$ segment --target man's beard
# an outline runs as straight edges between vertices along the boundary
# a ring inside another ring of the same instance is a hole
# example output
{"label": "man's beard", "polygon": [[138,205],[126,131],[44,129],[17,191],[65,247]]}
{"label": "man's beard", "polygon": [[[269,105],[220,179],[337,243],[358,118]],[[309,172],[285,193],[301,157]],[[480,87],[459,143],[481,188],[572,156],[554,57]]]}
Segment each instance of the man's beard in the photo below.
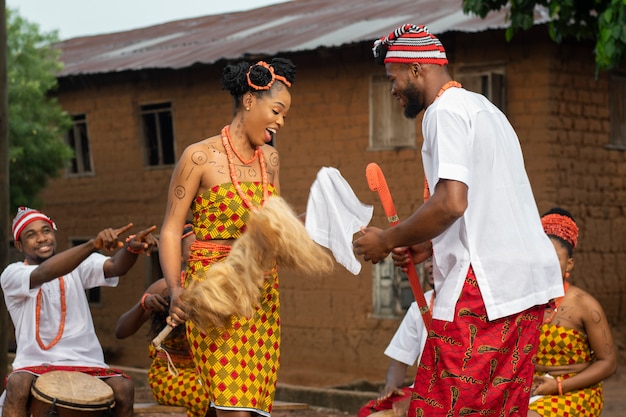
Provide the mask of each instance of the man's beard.
{"label": "man's beard", "polygon": [[39,265],[51,257],[55,255],[56,251],[52,251],[54,252],[49,256],[47,257],[35,256],[32,258],[36,261],[36,265]]}
{"label": "man's beard", "polygon": [[403,93],[406,98],[407,103],[404,109],[404,117],[411,119],[415,119],[424,108],[423,104],[422,96],[413,84],[409,84]]}

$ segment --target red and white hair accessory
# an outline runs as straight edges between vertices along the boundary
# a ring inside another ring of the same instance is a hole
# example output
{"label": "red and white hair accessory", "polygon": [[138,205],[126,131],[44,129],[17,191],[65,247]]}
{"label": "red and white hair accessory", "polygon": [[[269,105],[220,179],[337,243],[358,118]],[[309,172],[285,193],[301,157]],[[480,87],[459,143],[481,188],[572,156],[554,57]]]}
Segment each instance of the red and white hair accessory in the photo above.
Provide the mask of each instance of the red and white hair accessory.
{"label": "red and white hair accessory", "polygon": [[14,241],[18,241],[22,232],[27,225],[37,220],[43,220],[49,223],[54,230],[57,230],[55,223],[47,216],[41,212],[24,206],[20,206],[14,219],[12,223],[12,232]]}
{"label": "red and white hair accessory", "polygon": [[376,40],[373,48],[374,56],[378,58],[379,52],[379,45],[383,44],[386,50],[386,54],[384,59],[384,63],[399,63],[408,64],[417,62],[418,63],[442,65],[447,65],[448,62],[444,47],[437,37],[431,34],[426,26],[407,24],[396,29],[387,36]]}
{"label": "red and white hair accessory", "polygon": [[574,248],[576,248],[579,230],[575,222],[570,217],[556,213],[552,213],[543,216],[541,219],[542,225],[546,234],[549,235],[555,236],[567,242]]}

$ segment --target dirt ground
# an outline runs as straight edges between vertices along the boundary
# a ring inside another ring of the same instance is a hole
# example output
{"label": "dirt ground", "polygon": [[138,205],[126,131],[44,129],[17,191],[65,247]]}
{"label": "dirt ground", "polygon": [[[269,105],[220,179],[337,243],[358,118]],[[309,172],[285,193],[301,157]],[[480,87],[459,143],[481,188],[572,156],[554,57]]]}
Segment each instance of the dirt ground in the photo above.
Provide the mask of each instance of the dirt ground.
{"label": "dirt ground", "polygon": [[[622,417],[626,415],[626,364],[622,364],[614,376],[603,382],[603,389],[605,400],[605,405],[600,417]],[[272,413],[272,417],[354,417],[357,415],[334,410],[331,410],[317,407],[309,407],[308,409],[300,410],[279,410]]]}
{"label": "dirt ground", "polygon": [[335,410],[317,407],[310,407],[306,409],[296,410],[290,410],[276,411],[272,413],[272,417],[340,417],[353,416],[348,413]]}
{"label": "dirt ground", "polygon": [[[603,383],[604,387],[605,405],[601,417],[623,417],[626,413],[626,364],[620,366],[617,373]],[[276,410],[272,413],[272,417],[355,417],[355,414],[320,407],[308,406],[301,404],[293,404],[294,409],[280,409],[289,407],[289,402],[278,406]],[[143,417],[186,417],[185,413],[179,415],[169,414],[160,414],[140,415]]]}

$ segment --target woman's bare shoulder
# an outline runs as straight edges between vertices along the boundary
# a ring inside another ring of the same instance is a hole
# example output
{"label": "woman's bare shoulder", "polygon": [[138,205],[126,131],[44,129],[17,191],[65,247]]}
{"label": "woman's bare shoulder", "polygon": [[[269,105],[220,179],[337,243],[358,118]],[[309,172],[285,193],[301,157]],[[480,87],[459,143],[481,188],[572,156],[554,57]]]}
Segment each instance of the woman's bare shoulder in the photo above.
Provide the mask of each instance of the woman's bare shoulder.
{"label": "woman's bare shoulder", "polygon": [[191,144],[186,147],[180,159],[191,159],[191,161],[197,164],[203,164],[210,160],[214,159],[216,155],[224,155],[224,150],[220,136],[216,135],[196,142]]}
{"label": "woman's bare shoulder", "polygon": [[278,166],[280,161],[279,158],[279,153],[277,149],[273,146],[269,144],[265,144],[260,148],[266,161],[270,167],[273,166]]}
{"label": "woman's bare shoulder", "polygon": [[571,285],[568,291],[568,295],[571,301],[576,304],[578,308],[586,310],[593,309],[602,308],[600,302],[589,292],[577,286]]}

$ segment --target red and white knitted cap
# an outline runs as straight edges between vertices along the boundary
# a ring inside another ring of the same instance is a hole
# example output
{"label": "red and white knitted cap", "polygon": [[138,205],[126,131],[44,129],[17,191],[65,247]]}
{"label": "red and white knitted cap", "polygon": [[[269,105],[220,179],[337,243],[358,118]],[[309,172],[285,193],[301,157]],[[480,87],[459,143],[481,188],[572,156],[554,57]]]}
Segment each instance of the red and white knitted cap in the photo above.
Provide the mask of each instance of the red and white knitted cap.
{"label": "red and white knitted cap", "polygon": [[39,211],[26,207],[20,206],[14,219],[12,223],[12,232],[14,241],[18,241],[22,232],[26,226],[34,221],[39,220],[43,220],[47,222],[51,225],[54,230],[57,230],[55,223],[47,216]]}
{"label": "red and white knitted cap", "polygon": [[400,63],[409,64],[414,62],[427,64],[446,65],[448,62],[444,47],[437,37],[431,34],[426,26],[407,24],[398,28],[385,37],[383,37],[375,41],[373,50],[375,58],[379,56],[380,50],[379,45],[383,44],[386,54],[384,59],[384,63]]}

